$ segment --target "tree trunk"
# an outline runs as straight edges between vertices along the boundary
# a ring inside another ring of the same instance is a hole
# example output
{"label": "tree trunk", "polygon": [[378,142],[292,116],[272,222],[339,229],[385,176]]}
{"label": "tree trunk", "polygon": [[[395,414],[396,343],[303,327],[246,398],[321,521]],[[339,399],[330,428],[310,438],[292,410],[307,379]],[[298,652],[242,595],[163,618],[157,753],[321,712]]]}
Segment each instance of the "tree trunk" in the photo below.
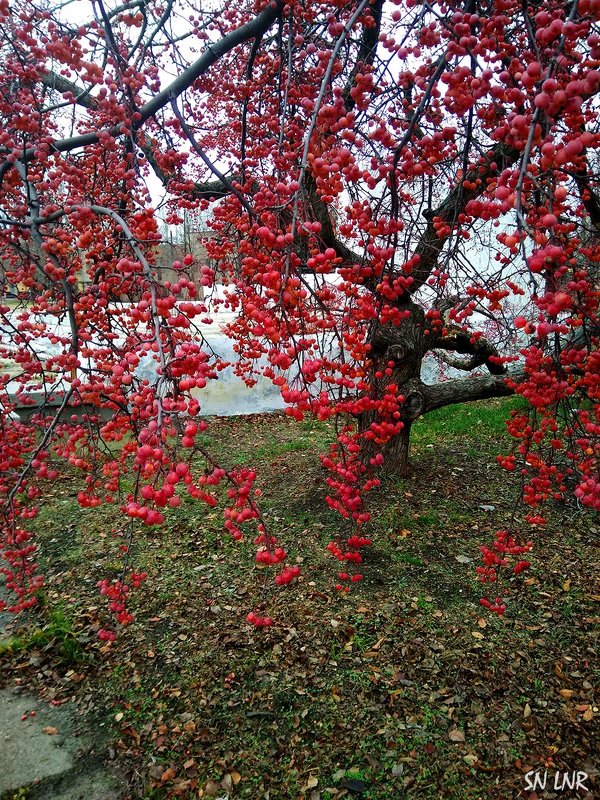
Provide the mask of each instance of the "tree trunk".
{"label": "tree trunk", "polygon": [[[399,325],[376,325],[371,336],[373,361],[370,381],[375,399],[383,398],[390,383],[396,386],[395,394],[405,397],[399,409],[403,430],[382,447],[370,438],[363,438],[361,442],[361,459],[363,464],[369,464],[372,458],[380,453],[384,456],[383,473],[405,476],[409,469],[409,455],[410,433],[413,422],[420,416],[439,407],[514,394],[514,386],[523,376],[522,368],[510,374],[494,374],[442,382],[432,386],[422,383],[420,376],[422,361],[428,350],[435,347],[436,336],[425,332],[425,318],[423,310],[409,300],[398,309],[408,314]],[[373,422],[381,421],[377,411],[369,411],[359,415],[358,426],[360,433],[366,434]],[[487,367],[495,372],[501,371],[492,363]],[[386,375],[385,370],[391,368],[391,374]],[[479,364],[486,360],[480,357]]]}
{"label": "tree trunk", "polygon": [[402,477],[406,477],[409,472],[409,460],[410,434],[412,422],[407,420],[404,424],[402,431],[396,436],[383,448],[382,453],[384,457],[384,470],[389,474],[393,474]]}
{"label": "tree trunk", "polygon": [[[376,325],[371,336],[371,344],[373,359],[371,381],[375,399],[384,398],[388,385],[393,384],[398,388],[395,393],[405,398],[400,410],[403,427],[401,432],[382,447],[369,438],[363,438],[361,445],[361,461],[367,463],[380,452],[384,458],[383,472],[399,475],[406,475],[409,467],[409,450],[410,432],[413,421],[424,412],[424,404],[420,376],[422,361],[426,351],[426,338],[424,334],[425,317],[422,308],[408,301],[399,306],[399,310],[407,315],[400,325]],[[360,415],[358,422],[359,432],[367,432],[372,423],[380,420],[376,411],[369,411]],[[391,375],[384,374],[391,366]]]}

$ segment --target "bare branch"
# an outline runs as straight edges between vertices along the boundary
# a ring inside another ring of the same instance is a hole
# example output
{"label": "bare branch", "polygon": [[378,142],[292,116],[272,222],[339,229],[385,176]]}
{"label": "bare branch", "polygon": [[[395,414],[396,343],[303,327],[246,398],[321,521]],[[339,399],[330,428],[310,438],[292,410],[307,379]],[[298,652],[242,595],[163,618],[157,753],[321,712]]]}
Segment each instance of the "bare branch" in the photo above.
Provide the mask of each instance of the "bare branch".
{"label": "bare branch", "polygon": [[[430,386],[423,384],[420,390],[424,397],[425,413],[449,405],[511,395],[515,392],[506,382],[504,378],[490,375],[481,377],[465,378],[454,381],[449,381]],[[523,373],[516,372],[509,375],[513,381],[519,380]]]}

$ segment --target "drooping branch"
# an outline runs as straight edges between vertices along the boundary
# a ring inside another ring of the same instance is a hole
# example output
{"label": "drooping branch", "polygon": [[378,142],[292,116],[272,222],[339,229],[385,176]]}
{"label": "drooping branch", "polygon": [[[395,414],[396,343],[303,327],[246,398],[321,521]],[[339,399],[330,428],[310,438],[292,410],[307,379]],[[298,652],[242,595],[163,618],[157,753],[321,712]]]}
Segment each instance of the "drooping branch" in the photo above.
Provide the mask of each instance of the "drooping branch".
{"label": "drooping branch", "polygon": [[[220,179],[199,183],[195,182],[187,195],[190,199],[212,199],[216,200],[229,195],[230,191],[227,184]],[[172,174],[167,174],[160,166],[153,152],[151,140],[149,136],[145,136],[138,144],[156,176],[160,181],[165,189],[168,190],[171,183],[176,180],[176,176]],[[235,181],[239,180],[239,176],[233,176],[227,181]]]}
{"label": "drooping branch", "polygon": [[181,125],[182,130],[196,153],[215,176],[220,183],[229,193],[234,195],[249,214],[250,216],[254,216],[254,212],[242,194],[208,157],[197,141],[190,127],[185,120],[177,104],[175,96],[172,99],[172,107],[176,117]]}

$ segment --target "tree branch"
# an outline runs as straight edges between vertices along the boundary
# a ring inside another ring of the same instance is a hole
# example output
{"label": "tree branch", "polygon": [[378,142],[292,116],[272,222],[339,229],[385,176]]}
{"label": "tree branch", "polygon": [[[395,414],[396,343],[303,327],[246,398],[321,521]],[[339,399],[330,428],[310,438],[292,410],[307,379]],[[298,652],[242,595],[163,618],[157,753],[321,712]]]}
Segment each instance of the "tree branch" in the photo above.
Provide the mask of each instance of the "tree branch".
{"label": "tree branch", "polygon": [[[252,20],[227,34],[214,44],[209,44],[203,54],[168,86],[156,95],[138,110],[138,115],[131,125],[131,131],[135,131],[164,107],[170,104],[172,97],[178,97],[200,77],[207,72],[210,67],[238,45],[264,34],[281,13],[284,5],[283,0],[274,0]],[[91,131],[87,133],[54,141],[51,146],[55,152],[69,152],[76,149],[98,143],[100,131]],[[123,125],[119,124],[103,130],[113,137],[130,134],[130,130],[124,130]],[[31,147],[24,151],[20,158],[22,163],[33,161],[37,148]],[[13,165],[5,161],[0,167],[0,181],[5,171]]]}
{"label": "tree branch", "polygon": [[361,257],[355,253],[336,237],[329,209],[318,194],[316,183],[312,173],[307,171],[304,175],[303,183],[307,198],[316,220],[321,223],[321,231],[320,236],[325,245],[335,250],[337,256],[343,259],[344,263],[349,264],[358,264],[362,263]]}
{"label": "tree branch", "polygon": [[97,107],[97,102],[95,98],[90,95],[90,90],[81,87],[53,71],[49,70],[42,74],[40,79],[42,84],[46,86],[50,89],[55,90],[63,94],[69,93],[73,95],[75,99],[75,103],[89,109]]}
{"label": "tree branch", "polygon": [[597,194],[591,189],[590,180],[586,165],[580,171],[576,172],[573,176],[582,200],[583,205],[592,223],[597,230],[600,230],[600,201]]}
{"label": "tree branch", "polygon": [[[434,226],[434,217],[451,227],[455,225],[459,215],[463,213],[469,201],[478,197],[485,191],[488,180],[502,172],[506,168],[516,163],[521,154],[520,150],[498,142],[486,158],[484,164],[473,169],[465,176],[462,182],[452,189],[446,198],[438,207],[427,215],[428,223],[415,249],[415,255],[419,256],[419,262],[411,274],[414,281],[411,285],[409,293],[413,294],[425,284],[432,271],[436,266],[441,252],[448,236],[444,235],[440,236]],[[464,181],[474,184],[475,188],[464,189]]]}
{"label": "tree branch", "polygon": [[[424,413],[449,405],[511,395],[515,392],[506,382],[504,377],[490,375],[476,378],[468,378],[444,382],[430,386],[423,384],[420,390],[424,398]],[[519,371],[509,374],[512,380],[518,380],[522,377],[523,373]]]}
{"label": "tree branch", "polygon": [[470,362],[473,366],[457,368],[464,369],[471,369],[484,364],[492,375],[503,375],[506,370],[504,365],[495,363],[493,359],[499,356],[497,349],[486,338],[479,338],[473,341],[471,333],[456,329],[452,329],[445,335],[441,335],[432,341],[430,348],[456,352],[472,356]]}
{"label": "tree branch", "polygon": [[365,26],[362,33],[359,50],[356,62],[349,76],[344,89],[343,96],[344,104],[347,112],[353,111],[356,102],[350,93],[357,75],[363,65],[372,65],[377,51],[377,45],[380,33],[384,0],[374,0],[371,6],[370,11],[375,23],[372,27]]}

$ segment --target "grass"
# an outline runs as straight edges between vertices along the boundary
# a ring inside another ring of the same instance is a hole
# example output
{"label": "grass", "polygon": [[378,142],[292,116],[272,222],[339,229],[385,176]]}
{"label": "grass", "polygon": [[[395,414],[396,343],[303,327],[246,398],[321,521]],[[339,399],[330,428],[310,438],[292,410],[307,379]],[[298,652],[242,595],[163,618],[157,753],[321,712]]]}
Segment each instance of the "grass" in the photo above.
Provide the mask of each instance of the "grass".
{"label": "grass", "polygon": [[[508,446],[500,423],[518,401],[512,399],[437,411],[414,426],[412,475],[405,479],[390,478],[370,495],[372,547],[367,550],[362,581],[347,594],[334,591],[339,566],[323,549],[344,524],[324,503],[323,473],[318,458],[332,432],[328,423],[294,423],[283,416],[214,420],[204,438],[222,462],[256,464],[264,519],[303,572],[295,586],[275,588],[272,569],[257,568],[251,536],[237,545],[223,532],[221,512],[188,499],[169,513],[163,529],[137,532],[132,551],[132,562],[150,578],[130,599],[137,621],[110,646],[97,641],[94,633],[108,621],[95,585],[98,578],[118,576],[123,562],[117,551],[125,531],[122,518],[114,507],[81,512],[73,499],[77,488],[72,479],[44,489],[45,502],[35,523],[47,582],[47,604],[37,621],[18,635],[30,644],[0,652],[4,673],[52,683],[54,691],[80,694],[112,728],[112,747],[130,777],[129,795],[146,798],[227,796],[262,800],[336,800],[343,797],[475,800],[519,796],[525,773],[551,759],[564,771],[594,762],[599,751],[595,687],[600,681],[598,643],[592,632],[600,620],[598,575],[589,567],[598,561],[598,522],[574,507],[556,506],[547,530],[536,532],[532,569],[519,579],[509,576],[498,590],[509,600],[505,618],[486,615],[478,604],[481,592],[475,573],[481,543],[490,541],[512,513],[516,482],[496,467],[495,454]],[[68,668],[58,649],[61,641],[78,641],[86,656],[77,688],[55,682]],[[255,629],[244,622],[247,611],[267,611],[276,620],[272,629]],[[45,670],[27,664],[32,648],[49,661]],[[50,616],[57,607],[66,617],[63,633]]]}
{"label": "grass", "polygon": [[79,641],[74,618],[58,605],[45,612],[46,622],[42,627],[35,627],[26,631],[23,635],[12,636],[0,643],[0,656],[13,655],[32,651],[51,650],[59,662],[65,665],[72,666],[81,664],[88,659],[83,643]]}

